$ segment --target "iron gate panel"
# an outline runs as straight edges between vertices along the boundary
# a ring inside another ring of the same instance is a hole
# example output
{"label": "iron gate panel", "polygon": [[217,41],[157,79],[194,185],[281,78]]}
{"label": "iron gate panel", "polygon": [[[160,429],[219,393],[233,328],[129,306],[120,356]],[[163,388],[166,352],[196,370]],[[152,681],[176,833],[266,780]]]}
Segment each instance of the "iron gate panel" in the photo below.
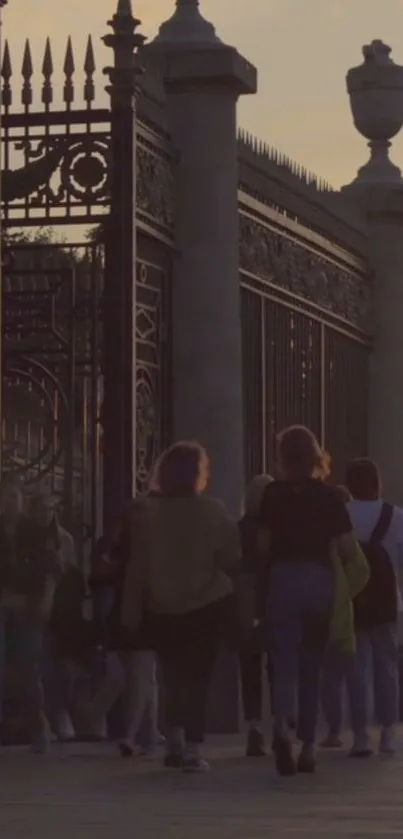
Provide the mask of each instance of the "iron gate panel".
{"label": "iron gate panel", "polygon": [[263,411],[263,390],[262,386],[265,380],[263,364],[264,358],[262,350],[263,346],[263,301],[261,297],[245,288],[241,288],[241,316],[243,360],[243,391],[245,472],[249,478],[264,471],[264,438],[265,417]]}
{"label": "iron gate panel", "polygon": [[100,505],[99,410],[101,395],[100,363],[101,359],[100,308],[102,273],[102,257],[98,247],[89,245],[83,246],[28,245],[15,247],[8,251],[3,276],[3,392],[2,463],[3,473],[11,472],[20,475],[28,489],[40,486],[55,497],[61,521],[79,537],[78,544],[83,546],[95,537]]}
{"label": "iron gate panel", "polygon": [[245,469],[247,481],[260,472],[274,473],[276,467],[275,452],[276,435],[283,428],[293,424],[303,424],[312,429],[332,457],[333,479],[341,481],[346,462],[353,457],[365,454],[367,450],[367,399],[369,344],[315,316],[258,290],[249,279],[241,288],[245,443]]}
{"label": "iron gate panel", "polygon": [[140,236],[138,240],[138,250],[140,257],[137,264],[136,375],[137,493],[143,493],[147,490],[152,467],[161,452],[171,441],[172,428],[171,421],[171,250],[148,237]]}
{"label": "iron gate panel", "polygon": [[265,302],[266,392],[266,416],[269,420],[265,426],[267,460],[267,468],[272,471],[275,467],[275,439],[278,432],[289,425],[300,424],[308,426],[320,437],[321,395],[320,360],[320,323],[299,312],[266,298]]}
{"label": "iron gate panel", "polygon": [[368,442],[367,425],[368,381],[368,346],[342,333],[325,327],[325,425],[326,445],[332,456],[332,470],[336,480],[343,483],[345,466],[353,458],[367,455]]}

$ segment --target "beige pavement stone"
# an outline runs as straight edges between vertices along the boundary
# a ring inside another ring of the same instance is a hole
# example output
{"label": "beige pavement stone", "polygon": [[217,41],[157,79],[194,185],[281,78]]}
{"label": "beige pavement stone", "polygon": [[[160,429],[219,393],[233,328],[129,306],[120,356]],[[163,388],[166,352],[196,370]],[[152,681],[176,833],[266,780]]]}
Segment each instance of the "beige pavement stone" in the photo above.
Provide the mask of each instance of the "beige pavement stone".
{"label": "beige pavement stone", "polygon": [[160,763],[142,760],[124,761],[116,758],[112,747],[74,746],[55,748],[50,757],[31,756],[23,751],[4,751],[0,756],[0,839],[135,839],[277,839],[281,837],[339,839],[403,836],[403,754],[395,759],[375,757],[367,761],[350,761],[345,754],[323,754],[317,775],[280,780],[275,776],[272,759],[247,761],[231,739],[209,748],[213,771],[204,776],[187,776],[162,770]]}

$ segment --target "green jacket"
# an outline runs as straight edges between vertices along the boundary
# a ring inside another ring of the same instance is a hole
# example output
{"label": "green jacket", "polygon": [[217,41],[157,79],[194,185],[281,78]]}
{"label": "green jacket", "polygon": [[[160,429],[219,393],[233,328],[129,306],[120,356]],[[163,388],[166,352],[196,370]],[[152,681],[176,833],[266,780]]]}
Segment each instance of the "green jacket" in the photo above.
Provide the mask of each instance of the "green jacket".
{"label": "green jacket", "polygon": [[187,497],[173,497],[155,496],[135,501],[132,508],[130,557],[127,568],[123,593],[121,618],[124,626],[133,629],[138,625],[144,605],[149,612],[164,614],[181,614],[197,610],[234,592],[232,578],[241,560],[241,547],[237,524],[230,519],[221,503],[207,495]]}
{"label": "green jacket", "polygon": [[358,542],[356,542],[355,550],[347,562],[342,562],[334,545],[332,549],[332,559],[335,575],[335,592],[330,634],[331,642],[337,644],[342,652],[346,654],[354,654],[356,649],[353,606],[353,600],[365,587],[369,579],[370,572],[367,560]]}

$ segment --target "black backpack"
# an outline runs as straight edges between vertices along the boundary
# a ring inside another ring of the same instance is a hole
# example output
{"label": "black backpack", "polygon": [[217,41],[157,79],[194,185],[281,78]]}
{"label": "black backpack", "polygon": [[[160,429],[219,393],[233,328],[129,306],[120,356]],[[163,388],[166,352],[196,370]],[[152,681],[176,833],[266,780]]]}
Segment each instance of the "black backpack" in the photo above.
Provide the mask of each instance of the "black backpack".
{"label": "black backpack", "polygon": [[355,598],[354,607],[355,625],[356,629],[370,629],[388,623],[397,622],[397,581],[395,572],[390,558],[382,543],[390,527],[393,516],[393,505],[384,503],[377,523],[368,542],[360,544],[368,561],[370,569],[370,579],[363,591]]}

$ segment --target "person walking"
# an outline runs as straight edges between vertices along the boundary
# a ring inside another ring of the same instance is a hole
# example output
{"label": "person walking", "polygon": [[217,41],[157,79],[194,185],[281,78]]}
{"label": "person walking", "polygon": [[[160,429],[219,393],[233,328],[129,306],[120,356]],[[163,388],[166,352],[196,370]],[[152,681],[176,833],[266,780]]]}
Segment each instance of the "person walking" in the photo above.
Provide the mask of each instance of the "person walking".
{"label": "person walking", "polygon": [[354,742],[350,753],[352,757],[368,757],[373,749],[369,733],[371,707],[374,707],[376,720],[381,728],[379,751],[384,754],[394,754],[397,746],[396,726],[398,719],[399,694],[398,683],[398,644],[397,629],[398,615],[403,609],[402,599],[398,584],[398,574],[402,567],[403,555],[403,509],[389,504],[383,500],[380,474],[374,462],[368,459],[356,459],[349,464],[346,474],[346,485],[352,497],[347,506],[352,524],[367,556],[371,572],[369,584],[355,602],[355,619],[357,643],[357,653],[348,680],[349,696]]}
{"label": "person walking", "polygon": [[[326,468],[325,456],[313,433],[303,426],[293,426],[282,432],[278,439],[279,470],[283,478],[268,485],[263,495],[260,515],[261,547],[266,547],[270,570],[267,608],[270,652],[272,659],[274,682],[274,749],[277,771],[284,776],[297,772],[312,772],[316,769],[314,749],[319,703],[321,665],[331,633],[340,622],[334,619],[335,607],[348,621],[351,605],[346,585],[342,590],[335,572],[334,549],[344,564],[365,561],[358,543],[353,534],[348,512],[338,493],[323,481],[320,472]],[[299,714],[297,735],[302,745],[297,765],[293,756],[288,720],[293,715],[297,693]]]}
{"label": "person walking", "polygon": [[3,695],[6,648],[11,641],[14,663],[21,678],[21,683],[29,726],[33,752],[44,753],[50,744],[50,729],[46,714],[44,693],[42,681],[42,665],[45,633],[52,609],[54,594],[61,567],[60,546],[57,539],[45,532],[22,513],[23,501],[21,488],[17,479],[10,477],[2,484],[0,491],[1,514],[0,519],[0,675],[1,699]]}
{"label": "person walking", "polygon": [[[119,749],[122,756],[127,758],[133,756],[136,750],[136,742],[147,711],[151,711],[151,726],[157,726],[157,710],[155,653],[151,649],[139,626],[135,632],[128,633],[122,625],[121,618],[121,607],[126,568],[130,558],[132,507],[137,502],[133,501],[126,512],[117,538],[108,552],[105,545],[103,550],[97,553],[89,583],[93,591],[98,596],[104,592],[110,595],[110,608],[106,610],[103,620],[103,630],[98,639],[106,651],[104,676],[88,709],[88,716],[93,734],[99,736],[104,727],[106,718],[119,698],[123,696],[123,725],[124,733],[119,742]],[[150,731],[149,752],[158,741],[158,731]]]}
{"label": "person walking", "polygon": [[241,560],[240,538],[236,522],[231,520],[220,502],[206,494],[210,473],[209,457],[198,443],[183,442],[174,444],[160,458],[156,483],[157,490],[152,496],[137,501],[132,510],[132,548],[125,581],[122,608],[122,623],[133,633],[144,619],[159,657],[165,690],[165,712],[168,736],[165,766],[192,772],[206,771],[209,767],[202,757],[200,748],[205,738],[208,691],[214,663],[226,621],[232,612],[234,587],[232,578]]}
{"label": "person walking", "polygon": [[47,664],[47,697],[52,725],[59,740],[67,742],[75,739],[76,734],[70,714],[77,674],[76,657],[77,637],[81,629],[82,608],[85,595],[85,585],[83,577],[78,568],[74,540],[70,533],[59,524],[56,516],[54,499],[50,493],[38,492],[31,497],[28,508],[28,515],[42,535],[43,540],[59,551],[59,572],[50,615],[45,635],[45,664]]}
{"label": "person walking", "polygon": [[262,727],[263,681],[262,677],[265,641],[264,634],[264,620],[266,601],[266,591],[261,579],[261,565],[263,560],[258,547],[259,513],[263,493],[267,486],[273,479],[269,475],[263,474],[255,477],[248,487],[245,494],[243,515],[239,523],[242,547],[242,563],[237,583],[240,625],[239,657],[244,718],[248,728],[246,755],[251,758],[265,756],[266,752]]}

